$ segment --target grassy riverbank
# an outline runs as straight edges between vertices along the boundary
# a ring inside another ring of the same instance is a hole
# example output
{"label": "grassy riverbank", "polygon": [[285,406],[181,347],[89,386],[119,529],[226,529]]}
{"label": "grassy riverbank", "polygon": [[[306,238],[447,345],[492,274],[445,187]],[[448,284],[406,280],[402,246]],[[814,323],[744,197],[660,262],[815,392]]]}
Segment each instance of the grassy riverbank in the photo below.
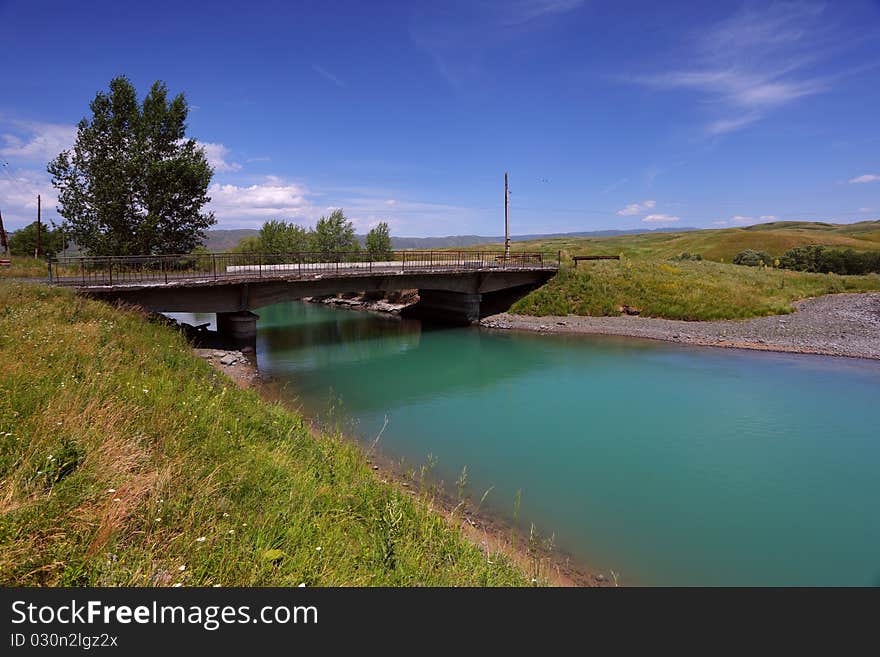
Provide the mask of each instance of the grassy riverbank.
{"label": "grassy riverbank", "polygon": [[791,301],[830,293],[880,290],[880,275],[841,276],[749,267],[712,262],[641,260],[624,259],[620,261],[602,261],[583,263],[576,269],[566,267],[546,285],[524,297],[511,308],[511,312],[528,315],[576,315],[609,316],[619,315],[623,306],[638,310],[642,316],[690,320],[739,319],[792,312]]}
{"label": "grassy riverbank", "polygon": [[515,585],[527,583],[529,577],[498,553],[490,557],[430,509],[428,493],[416,500],[398,487],[379,483],[360,448],[334,435],[314,436],[302,417],[261,400],[255,392],[242,390],[194,355],[180,335],[137,314],[76,297],[68,291],[0,281],[0,583],[7,585],[398,585]]}

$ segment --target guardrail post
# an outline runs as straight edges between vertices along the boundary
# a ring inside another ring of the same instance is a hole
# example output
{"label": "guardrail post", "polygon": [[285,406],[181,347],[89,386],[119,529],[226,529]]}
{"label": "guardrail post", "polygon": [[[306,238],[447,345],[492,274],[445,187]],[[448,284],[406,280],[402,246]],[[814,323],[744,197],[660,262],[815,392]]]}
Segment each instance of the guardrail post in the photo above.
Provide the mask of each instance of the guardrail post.
{"label": "guardrail post", "polygon": [[402,272],[405,272],[406,262],[406,251],[402,251]]}
{"label": "guardrail post", "polygon": [[109,283],[111,286],[113,282],[112,275],[112,261],[109,257],[107,260],[108,264],[108,269]]}
{"label": "guardrail post", "polygon": [[49,283],[49,284],[53,284],[54,281],[53,276],[52,260],[51,256],[47,256],[48,277]]}
{"label": "guardrail post", "polygon": [[161,270],[163,274],[165,284],[169,283],[168,282],[168,273],[166,265],[165,258],[160,255],[160,264]]}
{"label": "guardrail post", "polygon": [[213,278],[216,279],[217,277],[216,259],[216,255],[212,253],[212,270]]}

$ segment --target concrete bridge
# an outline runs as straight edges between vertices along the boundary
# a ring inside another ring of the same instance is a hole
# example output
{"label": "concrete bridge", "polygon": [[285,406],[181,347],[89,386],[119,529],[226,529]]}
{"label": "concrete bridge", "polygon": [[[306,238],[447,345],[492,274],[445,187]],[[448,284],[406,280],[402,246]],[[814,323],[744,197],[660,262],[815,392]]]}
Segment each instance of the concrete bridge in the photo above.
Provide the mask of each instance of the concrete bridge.
{"label": "concrete bridge", "polygon": [[266,254],[204,254],[177,256],[137,256],[58,258],[49,262],[49,277],[52,284],[70,286],[93,298],[138,305],[150,311],[216,313],[218,330],[239,341],[255,337],[257,315],[251,311],[283,301],[345,293],[418,289],[420,301],[408,310],[409,316],[458,323],[474,322],[484,316],[505,310],[517,299],[555,275],[558,261],[547,262],[541,253],[512,253],[476,251],[397,251],[376,259],[365,253],[343,253],[330,256],[314,253]]}

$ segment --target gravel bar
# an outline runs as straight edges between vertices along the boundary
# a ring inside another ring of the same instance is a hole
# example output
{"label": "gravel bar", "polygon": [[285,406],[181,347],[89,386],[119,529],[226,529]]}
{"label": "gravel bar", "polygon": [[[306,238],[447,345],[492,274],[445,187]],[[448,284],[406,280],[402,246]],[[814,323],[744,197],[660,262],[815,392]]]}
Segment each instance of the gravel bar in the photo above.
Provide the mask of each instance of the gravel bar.
{"label": "gravel bar", "polygon": [[742,320],[706,321],[683,321],[622,315],[614,317],[551,316],[537,317],[505,313],[487,317],[480,322],[481,326],[493,329],[505,329],[564,334],[605,334],[663,340],[687,344],[876,359],[880,359],[880,293],[834,294],[795,302],[796,313]]}

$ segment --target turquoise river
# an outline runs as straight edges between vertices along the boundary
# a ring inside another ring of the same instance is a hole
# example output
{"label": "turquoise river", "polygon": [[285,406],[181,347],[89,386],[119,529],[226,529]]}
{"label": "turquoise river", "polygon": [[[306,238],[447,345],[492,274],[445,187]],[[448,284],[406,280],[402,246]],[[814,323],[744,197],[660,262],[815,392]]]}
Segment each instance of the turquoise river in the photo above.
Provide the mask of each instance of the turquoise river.
{"label": "turquoise river", "polygon": [[331,405],[348,419],[351,434],[370,443],[388,421],[378,444],[385,455],[415,466],[436,460],[435,475],[454,483],[466,465],[469,497],[478,500],[490,489],[484,505],[511,521],[518,491],[522,491],[518,521],[531,524],[592,570],[619,573],[621,583],[653,585],[880,585],[880,362],[682,346],[642,340],[580,336],[553,336],[491,331],[475,328],[439,328],[372,314],[303,303],[285,303],[259,310],[257,351],[260,370],[271,375],[306,413],[320,417]]}

